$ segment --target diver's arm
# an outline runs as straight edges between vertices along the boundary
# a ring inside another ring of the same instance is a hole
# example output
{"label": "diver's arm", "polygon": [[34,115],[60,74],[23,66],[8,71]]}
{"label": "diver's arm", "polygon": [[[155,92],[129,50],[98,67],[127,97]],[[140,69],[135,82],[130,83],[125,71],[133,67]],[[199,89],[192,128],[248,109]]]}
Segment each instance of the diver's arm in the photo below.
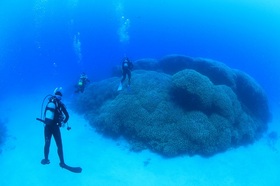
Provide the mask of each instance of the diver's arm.
{"label": "diver's arm", "polygon": [[67,122],[69,119],[69,114],[67,110],[66,109],[65,105],[62,103],[61,104],[61,109],[63,113],[65,116],[65,118],[63,122],[66,123],[67,123]]}

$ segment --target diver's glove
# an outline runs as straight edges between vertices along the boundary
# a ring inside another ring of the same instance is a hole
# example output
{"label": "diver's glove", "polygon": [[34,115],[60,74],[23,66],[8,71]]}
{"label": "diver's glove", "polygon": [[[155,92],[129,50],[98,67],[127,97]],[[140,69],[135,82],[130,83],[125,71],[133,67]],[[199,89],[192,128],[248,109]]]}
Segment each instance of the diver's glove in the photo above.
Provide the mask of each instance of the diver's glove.
{"label": "diver's glove", "polygon": [[64,124],[61,126],[65,127],[63,126],[67,125],[67,128],[66,128],[68,131],[71,130],[71,126],[70,128],[67,121],[66,124],[63,120],[62,124]]}

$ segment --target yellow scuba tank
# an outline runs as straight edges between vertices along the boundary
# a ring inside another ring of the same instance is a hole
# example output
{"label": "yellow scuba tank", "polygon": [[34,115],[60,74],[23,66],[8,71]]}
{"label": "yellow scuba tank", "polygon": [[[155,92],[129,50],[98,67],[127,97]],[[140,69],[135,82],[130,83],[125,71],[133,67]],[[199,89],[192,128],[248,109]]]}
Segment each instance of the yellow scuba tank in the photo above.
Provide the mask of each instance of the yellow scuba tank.
{"label": "yellow scuba tank", "polygon": [[83,81],[81,80],[79,80],[78,85],[78,86],[82,86],[83,85]]}

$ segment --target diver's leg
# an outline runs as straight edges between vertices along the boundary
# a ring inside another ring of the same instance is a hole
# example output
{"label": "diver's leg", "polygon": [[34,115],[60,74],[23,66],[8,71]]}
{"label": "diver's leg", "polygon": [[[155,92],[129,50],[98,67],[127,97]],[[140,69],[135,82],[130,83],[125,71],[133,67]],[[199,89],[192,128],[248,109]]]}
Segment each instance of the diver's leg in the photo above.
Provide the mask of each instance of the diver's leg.
{"label": "diver's leg", "polygon": [[121,82],[122,84],[126,78],[126,71],[124,69],[123,74],[123,76]]}
{"label": "diver's leg", "polygon": [[118,87],[118,91],[122,90],[124,80],[126,79],[126,74],[125,69],[123,72],[121,81]]}
{"label": "diver's leg", "polygon": [[60,161],[60,165],[64,165],[65,164],[64,160],[63,151],[62,141],[61,134],[59,127],[57,126],[54,130],[54,137],[57,147],[57,151]]}
{"label": "diver's leg", "polygon": [[43,164],[49,164],[50,162],[48,158],[50,145],[51,141],[52,133],[49,126],[45,126],[44,129],[44,136],[45,140],[44,151],[44,159],[40,162]]}
{"label": "diver's leg", "polygon": [[131,80],[131,71],[129,69],[127,75],[128,73],[128,86],[130,86]]}

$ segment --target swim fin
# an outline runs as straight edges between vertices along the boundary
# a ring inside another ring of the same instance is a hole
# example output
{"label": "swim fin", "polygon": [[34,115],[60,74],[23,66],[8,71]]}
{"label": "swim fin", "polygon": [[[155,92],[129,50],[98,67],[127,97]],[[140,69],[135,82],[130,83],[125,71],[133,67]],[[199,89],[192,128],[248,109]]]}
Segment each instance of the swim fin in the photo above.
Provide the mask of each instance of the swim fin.
{"label": "swim fin", "polygon": [[120,83],[117,90],[120,91],[122,90],[122,83]]}

